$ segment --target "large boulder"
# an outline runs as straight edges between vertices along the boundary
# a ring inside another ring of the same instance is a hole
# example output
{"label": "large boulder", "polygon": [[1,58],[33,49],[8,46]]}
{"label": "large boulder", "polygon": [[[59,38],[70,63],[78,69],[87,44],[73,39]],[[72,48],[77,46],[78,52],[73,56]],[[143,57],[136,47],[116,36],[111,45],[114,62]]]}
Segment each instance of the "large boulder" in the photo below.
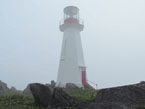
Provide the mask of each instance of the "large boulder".
{"label": "large boulder", "polygon": [[51,103],[52,99],[52,93],[50,89],[50,88],[45,85],[38,83],[32,83],[34,84],[30,84],[30,89],[35,100],[35,103],[38,105],[44,106],[45,107],[50,106],[52,102]]}
{"label": "large boulder", "polygon": [[35,102],[38,106],[39,105],[46,107],[48,106],[59,107],[68,107],[72,106],[70,107],[77,105],[77,102],[74,101],[71,96],[64,91],[62,90],[64,89],[58,88],[54,88],[52,91],[51,87],[49,87],[45,85],[38,83],[32,83],[34,84],[30,84],[30,89],[32,93],[33,97],[34,95]]}
{"label": "large boulder", "polygon": [[53,101],[52,105],[56,107],[72,107],[78,104],[77,103],[77,102],[73,100],[71,96],[68,95],[70,94],[68,94],[64,91],[62,90],[64,89],[59,88],[55,88],[53,92],[52,101]]}
{"label": "large boulder", "polygon": [[[45,86],[49,87],[52,93],[55,86],[55,83],[52,79],[51,84],[45,84]],[[31,94],[30,85],[31,83],[27,85],[27,86],[23,91],[24,94]]]}
{"label": "large boulder", "polygon": [[7,84],[3,82],[0,80],[0,93],[8,91],[8,89]]}
{"label": "large boulder", "polygon": [[[96,98],[96,103],[111,104],[123,104],[119,106],[121,106],[125,105],[123,106],[129,107],[133,105],[140,104],[144,104],[145,102],[145,90],[143,88],[133,85],[127,85],[129,86],[124,86],[111,88],[103,89],[98,92]],[[114,108],[109,108],[112,109]],[[129,108],[125,108],[127,109]]]}

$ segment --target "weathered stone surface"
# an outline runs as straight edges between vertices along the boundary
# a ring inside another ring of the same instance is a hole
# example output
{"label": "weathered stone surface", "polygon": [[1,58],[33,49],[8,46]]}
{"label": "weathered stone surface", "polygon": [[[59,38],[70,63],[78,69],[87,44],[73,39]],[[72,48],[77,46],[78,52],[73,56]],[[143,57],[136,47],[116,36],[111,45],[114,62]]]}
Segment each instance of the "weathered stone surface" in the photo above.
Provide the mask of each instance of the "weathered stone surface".
{"label": "weathered stone surface", "polygon": [[0,93],[5,92],[8,90],[7,84],[3,82],[0,80]]}
{"label": "weathered stone surface", "polygon": [[80,88],[73,83],[67,83],[65,88],[63,88],[64,91],[69,94],[72,90],[76,89],[80,89],[81,90],[83,88]]}
{"label": "weathered stone surface", "polygon": [[49,87],[54,89],[55,87],[55,81],[53,80],[52,79],[51,84],[47,84],[49,83],[45,84],[45,85]]}
{"label": "weathered stone surface", "polygon": [[53,79],[51,82],[51,84],[45,84],[46,86],[50,88],[52,94],[55,87],[55,83]]}
{"label": "weathered stone surface", "polygon": [[79,87],[72,83],[67,83],[65,88],[70,89],[78,89]]}
{"label": "weathered stone surface", "polygon": [[139,87],[145,89],[145,81],[141,81],[140,83],[134,85]]}
{"label": "weathered stone surface", "polygon": [[134,109],[123,104],[117,103],[92,103],[88,105],[87,109]]}
{"label": "weathered stone surface", "polygon": [[134,104],[140,104],[145,103],[145,91],[144,89],[134,85],[129,85],[127,86],[115,87],[113,88],[103,89],[99,91],[96,97],[96,103],[106,103],[104,104],[113,103],[118,103],[126,105],[126,106]]}
{"label": "weathered stone surface", "polygon": [[16,88],[12,86],[10,89],[12,91],[17,92],[17,89]]}
{"label": "weathered stone surface", "polygon": [[71,96],[70,96],[60,88],[55,88],[53,92],[53,96],[52,97],[53,103],[51,104],[57,107],[66,107],[75,106],[77,102],[74,101]]}
{"label": "weathered stone surface", "polygon": [[[59,106],[59,109],[63,109],[66,107],[71,107],[74,109],[135,109],[131,107],[131,105],[138,104],[144,104],[145,102],[145,89],[137,85],[131,85],[118,87],[103,89],[99,90],[99,91],[96,97],[96,101],[92,103],[88,104],[85,103],[80,101],[81,102],[78,102],[72,99],[73,98],[61,88],[55,88],[53,89],[50,84],[50,86],[43,85],[38,83],[33,83],[35,84],[30,84],[30,89],[35,99],[35,103],[46,107],[50,105],[58,108]],[[76,86],[75,88],[71,83],[71,85],[69,83],[69,88],[70,87],[70,89],[77,88]],[[74,87],[71,87],[70,86],[73,86]]]}
{"label": "weathered stone surface", "polygon": [[55,84],[56,84],[54,80],[52,80],[51,83],[51,87],[54,88],[55,88]]}
{"label": "weathered stone surface", "polygon": [[26,94],[30,94],[31,92],[30,88],[30,84],[29,83],[25,89],[24,89],[23,93]]}
{"label": "weathered stone surface", "polygon": [[86,104],[80,104],[77,106],[72,109],[133,109],[135,108],[131,108],[126,106],[122,104],[106,103],[98,103],[94,102],[89,104],[84,103]]}
{"label": "weathered stone surface", "polygon": [[67,107],[74,106],[78,103],[74,101],[71,96],[70,96],[60,88],[54,88],[53,91],[53,93],[51,87],[49,87],[45,85],[37,83],[32,83],[34,84],[30,84],[30,89],[32,93],[33,97],[34,95],[35,102],[36,104],[46,107],[52,105],[50,106],[59,107]]}
{"label": "weathered stone surface", "polygon": [[84,102],[80,101],[82,102],[77,102],[76,106],[73,107],[73,109],[90,109],[92,108],[88,108],[88,104]]}
{"label": "weathered stone surface", "polygon": [[50,88],[45,85],[38,83],[32,83],[34,84],[30,84],[30,89],[32,93],[33,97],[34,95],[35,102],[36,104],[46,107],[51,105],[52,98],[52,94]]}
{"label": "weathered stone surface", "polygon": [[18,93],[23,93],[23,91],[19,90],[18,90],[13,86],[9,89],[12,91]]}

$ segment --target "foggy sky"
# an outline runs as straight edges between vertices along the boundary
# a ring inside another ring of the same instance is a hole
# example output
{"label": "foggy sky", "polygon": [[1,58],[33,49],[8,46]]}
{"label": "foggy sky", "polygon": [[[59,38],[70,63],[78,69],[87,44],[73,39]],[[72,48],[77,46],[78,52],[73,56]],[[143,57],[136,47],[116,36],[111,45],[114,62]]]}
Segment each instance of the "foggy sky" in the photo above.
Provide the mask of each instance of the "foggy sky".
{"label": "foggy sky", "polygon": [[30,83],[37,82],[44,83],[50,83],[51,79],[56,81],[57,77],[60,56],[63,33],[59,31],[59,23],[62,18],[63,20],[63,8],[72,5],[77,6],[80,10],[80,16],[84,21],[84,30],[81,34],[81,37],[84,55],[86,66],[87,64],[87,79],[97,84],[98,84],[98,88],[102,88],[119,86],[127,84],[133,84],[145,80],[145,0],[77,0],[12,0],[0,0],[0,80],[4,81],[8,85],[9,89],[12,86],[22,90]]}

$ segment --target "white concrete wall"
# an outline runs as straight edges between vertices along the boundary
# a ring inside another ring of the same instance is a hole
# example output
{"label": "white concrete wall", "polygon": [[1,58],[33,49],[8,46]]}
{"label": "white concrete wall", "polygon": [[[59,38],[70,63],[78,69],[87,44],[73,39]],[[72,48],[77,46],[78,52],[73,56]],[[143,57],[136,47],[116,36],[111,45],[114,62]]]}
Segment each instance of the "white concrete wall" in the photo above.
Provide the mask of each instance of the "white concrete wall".
{"label": "white concrete wall", "polygon": [[76,27],[73,25],[72,27],[71,24],[68,28],[68,24],[66,29],[65,24],[63,25],[65,29],[64,30],[63,40],[62,47],[61,55],[60,60],[60,64],[58,72],[58,76],[56,86],[63,87],[65,87],[65,84],[68,83],[73,83],[80,87],[83,87],[82,82],[82,76],[81,72],[82,73],[79,67],[80,66],[85,66],[84,60],[82,47],[80,35],[80,31],[81,30],[77,29],[77,26],[80,26],[76,24]]}

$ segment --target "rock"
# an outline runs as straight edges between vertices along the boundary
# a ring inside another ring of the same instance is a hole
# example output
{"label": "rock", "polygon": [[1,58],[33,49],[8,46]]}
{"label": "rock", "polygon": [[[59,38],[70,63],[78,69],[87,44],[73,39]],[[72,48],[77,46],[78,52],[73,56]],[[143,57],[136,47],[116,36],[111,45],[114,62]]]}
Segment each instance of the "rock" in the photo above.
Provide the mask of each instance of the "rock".
{"label": "rock", "polygon": [[49,87],[45,85],[38,83],[32,83],[34,84],[30,84],[30,89],[32,93],[33,97],[34,95],[35,103],[38,105],[40,105],[45,107],[50,106],[63,108],[64,107],[71,107],[76,105],[78,103],[74,101],[71,96],[70,96],[60,88],[54,88],[53,91],[53,93],[51,87]]}
{"label": "rock", "polygon": [[144,104],[145,102],[145,91],[144,89],[134,85],[127,85],[129,86],[124,86],[111,88],[103,89],[98,92],[96,98],[96,103],[112,104],[120,104],[119,106],[121,106],[121,104],[125,106],[126,106],[126,109],[128,109],[131,105],[136,104]]}
{"label": "rock", "polygon": [[[52,93],[55,86],[55,83],[53,79],[51,82],[51,84],[45,84],[45,86],[49,87]],[[27,85],[27,86],[23,91],[24,94],[30,94],[31,93],[30,86],[31,83]]]}
{"label": "rock", "polygon": [[31,94],[30,85],[29,83],[25,89],[24,89],[23,93],[26,94]]}
{"label": "rock", "polygon": [[0,93],[8,91],[8,89],[7,84],[3,82],[0,80]]}
{"label": "rock", "polygon": [[79,89],[81,90],[83,88],[80,88],[73,83],[67,83],[65,88],[63,88],[64,91],[69,94],[72,90]]}
{"label": "rock", "polygon": [[38,106],[39,105],[46,107],[51,105],[52,98],[52,94],[50,88],[45,85],[38,83],[32,83],[34,84],[30,84],[30,89],[35,100],[35,102]]}
{"label": "rock", "polygon": [[93,102],[89,104],[84,103],[86,104],[82,103],[72,109],[133,109],[135,108],[131,108],[126,106],[122,104],[112,103],[99,103]]}
{"label": "rock", "polygon": [[78,89],[79,87],[72,83],[67,83],[66,86],[67,89]]}
{"label": "rock", "polygon": [[46,86],[51,87],[51,84],[45,84]]}
{"label": "rock", "polygon": [[51,83],[51,87],[54,88],[55,88],[55,84],[56,84],[54,80],[52,80]]}
{"label": "rock", "polygon": [[[57,107],[57,109],[63,109],[66,107],[71,107],[74,109],[135,109],[131,106],[136,106],[136,104],[144,104],[145,102],[145,91],[143,88],[136,85],[131,85],[118,87],[103,89],[99,90],[99,91],[96,96],[96,101],[92,103],[88,104],[81,101],[78,102],[78,101],[73,100],[73,98],[61,88],[52,88],[52,86],[50,85],[45,85],[37,83],[32,83],[34,84],[30,84],[30,89],[34,97],[36,105],[37,104],[46,107],[48,106]],[[67,84],[69,85],[65,88],[72,89],[76,89],[77,87],[72,84]]]}
{"label": "rock", "polygon": [[145,89],[145,81],[141,81],[140,83],[134,85],[139,87]]}
{"label": "rock", "polygon": [[10,89],[11,91],[16,92],[17,92],[17,89],[16,88],[12,86]]}
{"label": "rock", "polygon": [[51,92],[52,94],[53,92],[54,87],[53,89],[51,85],[51,84],[45,84],[45,86],[49,87],[49,88]]}
{"label": "rock", "polygon": [[134,109],[132,108],[128,107],[122,104],[116,103],[92,103],[88,105],[87,109]]}
{"label": "rock", "polygon": [[51,82],[51,84],[45,84],[46,86],[50,88],[52,94],[53,92],[54,87],[55,89],[55,83],[53,79]]}
{"label": "rock", "polygon": [[72,107],[76,105],[77,103],[77,102],[73,100],[71,96],[70,96],[64,91],[62,90],[64,89],[59,88],[55,88],[53,92],[52,101],[53,101],[52,105],[54,105],[56,107]]}
{"label": "rock", "polygon": [[19,90],[18,90],[14,87],[13,86],[9,89],[12,91],[18,93],[23,93],[23,91]]}
{"label": "rock", "polygon": [[103,109],[103,105],[100,104],[100,105],[96,103],[90,103],[87,108],[88,109]]}
{"label": "rock", "polygon": [[90,109],[92,108],[88,108],[88,104],[84,102],[80,101],[82,102],[79,102],[76,104],[77,105],[72,108],[74,109]]}
{"label": "rock", "polygon": [[55,88],[55,83],[53,79],[51,82],[51,84],[44,84],[47,86],[53,88]]}

